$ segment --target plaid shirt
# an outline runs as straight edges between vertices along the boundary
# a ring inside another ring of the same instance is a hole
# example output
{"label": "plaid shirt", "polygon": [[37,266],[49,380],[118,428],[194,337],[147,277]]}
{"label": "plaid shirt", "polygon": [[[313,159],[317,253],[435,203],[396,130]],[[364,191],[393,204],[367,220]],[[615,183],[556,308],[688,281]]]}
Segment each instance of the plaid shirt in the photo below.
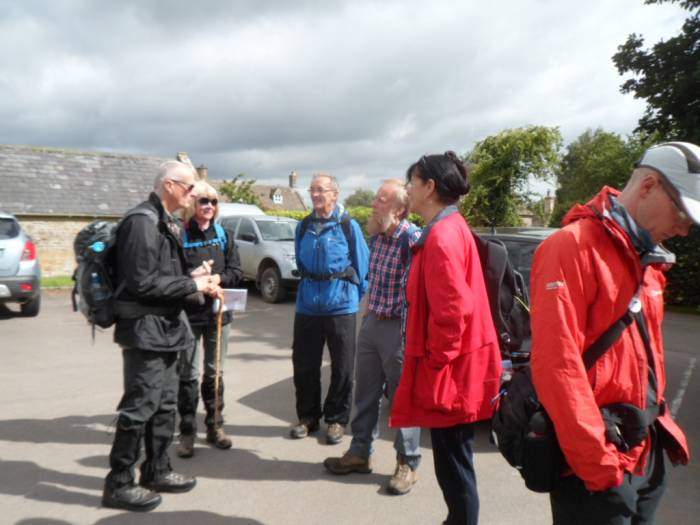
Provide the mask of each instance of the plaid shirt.
{"label": "plaid shirt", "polygon": [[410,247],[417,241],[421,234],[421,230],[403,219],[391,236],[381,235],[375,235],[370,240],[369,292],[368,293],[368,310],[376,315],[401,318],[404,307],[403,279],[409,265],[410,255]]}

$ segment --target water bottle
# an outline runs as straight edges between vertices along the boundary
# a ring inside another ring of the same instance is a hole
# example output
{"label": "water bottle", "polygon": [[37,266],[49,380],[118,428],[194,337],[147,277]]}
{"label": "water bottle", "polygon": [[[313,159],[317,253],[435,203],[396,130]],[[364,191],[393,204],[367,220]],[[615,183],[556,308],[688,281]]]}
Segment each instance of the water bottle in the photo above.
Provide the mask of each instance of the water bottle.
{"label": "water bottle", "polygon": [[513,362],[509,359],[503,359],[502,362],[502,370],[501,383],[509,382],[512,377],[513,369]]}
{"label": "water bottle", "polygon": [[107,291],[103,285],[102,280],[100,276],[97,272],[92,272],[90,280],[90,289],[93,301],[94,302],[99,302],[107,299],[108,295]]}

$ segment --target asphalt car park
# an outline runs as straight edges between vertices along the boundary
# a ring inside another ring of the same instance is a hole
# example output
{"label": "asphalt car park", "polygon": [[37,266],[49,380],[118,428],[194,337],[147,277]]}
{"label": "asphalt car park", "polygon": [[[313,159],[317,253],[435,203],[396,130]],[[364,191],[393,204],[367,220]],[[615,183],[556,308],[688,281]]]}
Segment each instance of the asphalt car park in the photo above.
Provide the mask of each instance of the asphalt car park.
{"label": "asphalt car park", "polygon": [[[394,469],[393,432],[387,428],[384,413],[372,474],[337,477],[327,474],[321,463],[326,456],[342,454],[349,444],[349,436],[338,446],[324,445],[321,434],[302,440],[290,440],[286,431],[295,418],[290,344],[294,307],[292,300],[274,305],[262,301],[251,286],[247,311],[234,318],[226,367],[226,431],[233,436],[234,448],[226,452],[209,448],[200,434],[194,459],[182,460],[171,454],[175,469],[198,476],[198,486],[189,494],[165,495],[163,505],[149,515],[136,515],[100,508],[101,487],[107,468],[115,410],[121,391],[122,373],[119,349],[113,344],[111,331],[98,332],[93,345],[85,319],[71,309],[68,291],[45,292],[42,310],[37,318],[24,318],[15,304],[0,309],[0,345],[3,361],[0,377],[0,501],[3,523],[58,525],[147,523],[152,524],[293,524],[354,523],[410,524],[441,523],[446,508],[434,477],[429,437],[423,434],[423,457],[417,485],[410,494],[400,497],[387,495],[382,488]],[[519,476],[488,441],[488,424],[479,425],[475,457],[481,501],[481,524],[545,524],[551,522],[547,497],[527,491]],[[668,398],[674,414],[687,433],[692,449],[700,443],[700,418],[694,402],[700,395],[699,347],[700,316],[669,313],[666,320]],[[689,467],[669,469],[669,485],[661,506],[658,523],[694,523],[700,510],[700,470],[695,459]],[[324,365],[324,385],[328,380],[328,367]]]}

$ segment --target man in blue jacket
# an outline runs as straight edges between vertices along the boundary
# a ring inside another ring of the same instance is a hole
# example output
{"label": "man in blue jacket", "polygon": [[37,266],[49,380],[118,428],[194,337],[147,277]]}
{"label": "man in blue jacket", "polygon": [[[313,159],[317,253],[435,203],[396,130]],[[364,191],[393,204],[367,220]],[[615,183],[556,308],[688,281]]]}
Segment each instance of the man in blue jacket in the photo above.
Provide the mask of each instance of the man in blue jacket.
{"label": "man in blue jacket", "polygon": [[[314,211],[297,226],[295,242],[297,264],[302,278],[298,288],[292,354],[298,423],[291,428],[290,435],[294,438],[302,438],[318,429],[321,415],[327,424],[326,442],[336,444],[340,442],[349,419],[351,405],[356,339],[356,315],[360,301],[367,288],[369,251],[360,227],[338,203],[339,188],[335,178],[327,174],[315,174],[309,188]],[[328,345],[331,361],[331,382],[322,408],[321,405],[321,368],[324,343]]]}

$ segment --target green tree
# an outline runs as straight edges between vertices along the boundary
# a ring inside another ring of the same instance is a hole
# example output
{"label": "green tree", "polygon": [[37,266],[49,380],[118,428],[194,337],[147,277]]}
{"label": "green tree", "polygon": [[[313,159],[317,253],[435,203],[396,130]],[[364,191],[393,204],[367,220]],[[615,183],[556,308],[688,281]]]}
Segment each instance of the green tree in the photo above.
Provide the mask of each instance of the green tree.
{"label": "green tree", "polygon": [[588,202],[605,184],[622,190],[633,168],[634,162],[639,159],[643,151],[653,142],[655,137],[651,137],[638,133],[625,140],[617,134],[608,132],[599,128],[594,131],[589,129],[567,146],[567,152],[564,156],[557,171],[558,188],[556,192],[556,205],[550,224],[554,226],[559,226],[564,215],[574,204]]}
{"label": "green tree", "polygon": [[508,129],[496,135],[490,136],[478,143],[465,159],[472,167],[470,174],[471,191],[461,204],[462,212],[474,226],[516,226],[521,223],[517,211],[528,203],[527,187],[530,177],[545,180],[552,178],[554,169],[558,161],[558,153],[562,140],[558,128],[538,126],[530,126],[525,128]]}
{"label": "green tree", "polygon": [[[619,46],[613,60],[620,74],[632,73],[633,77],[625,81],[620,88],[623,93],[633,93],[636,98],[646,99],[647,107],[637,129],[649,133],[659,132],[666,139],[684,140],[700,144],[700,0],[681,0],[679,5],[692,13],[685,21],[679,34],[667,40],[656,43],[651,50],[644,50],[644,37],[632,33],[623,45]],[[675,3],[679,0],[645,0],[646,4],[659,3]]]}
{"label": "green tree", "polygon": [[261,202],[257,195],[253,192],[252,187],[256,181],[252,179],[245,180],[245,175],[241,173],[237,175],[230,181],[226,181],[222,182],[219,188],[219,193],[229,198],[231,202],[238,203],[254,204],[255,205],[260,206]]}
{"label": "green tree", "polygon": [[374,197],[374,193],[370,190],[366,190],[357,188],[354,193],[347,197],[344,201],[345,207],[371,207]]}

